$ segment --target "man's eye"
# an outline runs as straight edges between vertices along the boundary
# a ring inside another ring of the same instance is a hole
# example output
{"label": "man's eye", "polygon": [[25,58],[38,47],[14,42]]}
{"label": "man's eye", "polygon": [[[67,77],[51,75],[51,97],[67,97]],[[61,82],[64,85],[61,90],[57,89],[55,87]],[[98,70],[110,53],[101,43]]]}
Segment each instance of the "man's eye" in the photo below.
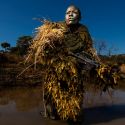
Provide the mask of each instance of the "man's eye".
{"label": "man's eye", "polygon": [[70,14],[70,12],[66,12],[66,14]]}
{"label": "man's eye", "polygon": [[74,12],[72,13],[78,14],[78,12]]}

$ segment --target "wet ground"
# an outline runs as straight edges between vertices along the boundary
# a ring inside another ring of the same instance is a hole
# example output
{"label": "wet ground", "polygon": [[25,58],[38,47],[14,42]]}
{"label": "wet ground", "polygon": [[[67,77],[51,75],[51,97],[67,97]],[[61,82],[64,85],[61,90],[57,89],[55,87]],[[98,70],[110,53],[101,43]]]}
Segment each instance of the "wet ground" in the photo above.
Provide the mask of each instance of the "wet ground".
{"label": "wet ground", "polygon": [[[68,125],[68,123],[61,121],[55,121],[47,119],[46,119],[40,115],[40,112],[43,111],[43,107],[42,94],[41,88],[6,88],[5,88],[0,89],[0,125]],[[84,110],[84,115],[83,120],[84,118],[82,125],[125,125],[125,91],[119,89],[114,91],[110,94],[111,96],[107,93],[94,93],[90,92],[86,93],[84,100],[84,106],[83,104]]]}

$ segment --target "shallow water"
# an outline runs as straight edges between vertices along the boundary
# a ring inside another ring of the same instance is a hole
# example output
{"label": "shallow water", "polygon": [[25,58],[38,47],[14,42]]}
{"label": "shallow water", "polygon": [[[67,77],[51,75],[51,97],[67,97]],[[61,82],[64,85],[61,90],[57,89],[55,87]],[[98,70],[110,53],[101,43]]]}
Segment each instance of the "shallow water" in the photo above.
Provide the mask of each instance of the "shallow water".
{"label": "shallow water", "polygon": [[[43,111],[43,107],[42,94],[41,88],[5,88],[0,90],[0,125],[60,125],[67,125],[68,123],[61,121],[54,121],[47,119],[43,118],[40,114],[41,111]],[[83,125],[124,125],[125,123],[125,91],[121,90],[116,90],[111,93],[110,97],[108,93],[95,93],[89,92],[85,94],[84,103],[84,115],[83,119],[84,119]]]}

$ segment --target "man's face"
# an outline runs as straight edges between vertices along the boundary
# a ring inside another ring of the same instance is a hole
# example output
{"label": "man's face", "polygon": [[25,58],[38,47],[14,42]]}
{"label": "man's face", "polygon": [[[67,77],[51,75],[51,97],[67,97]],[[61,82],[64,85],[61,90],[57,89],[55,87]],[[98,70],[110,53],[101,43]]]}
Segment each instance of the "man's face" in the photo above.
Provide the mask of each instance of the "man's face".
{"label": "man's face", "polygon": [[79,21],[79,13],[78,8],[77,10],[74,6],[70,6],[67,10],[66,12],[65,19],[67,25],[73,24],[77,24]]}

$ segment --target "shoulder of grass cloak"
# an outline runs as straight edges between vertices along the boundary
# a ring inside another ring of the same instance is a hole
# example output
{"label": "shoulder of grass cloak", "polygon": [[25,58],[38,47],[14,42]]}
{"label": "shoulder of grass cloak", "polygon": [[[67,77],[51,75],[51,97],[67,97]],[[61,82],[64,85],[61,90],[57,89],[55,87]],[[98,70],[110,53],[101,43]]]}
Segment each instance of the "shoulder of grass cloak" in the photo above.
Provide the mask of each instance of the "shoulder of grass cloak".
{"label": "shoulder of grass cloak", "polygon": [[79,32],[89,32],[89,31],[86,25],[82,24],[79,24],[79,29],[78,27]]}

